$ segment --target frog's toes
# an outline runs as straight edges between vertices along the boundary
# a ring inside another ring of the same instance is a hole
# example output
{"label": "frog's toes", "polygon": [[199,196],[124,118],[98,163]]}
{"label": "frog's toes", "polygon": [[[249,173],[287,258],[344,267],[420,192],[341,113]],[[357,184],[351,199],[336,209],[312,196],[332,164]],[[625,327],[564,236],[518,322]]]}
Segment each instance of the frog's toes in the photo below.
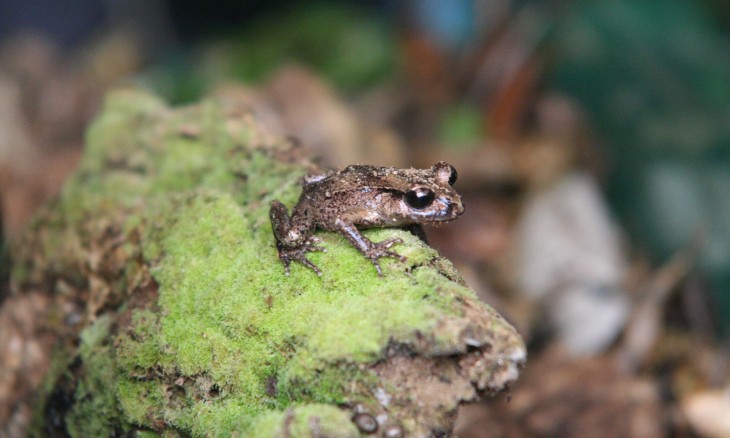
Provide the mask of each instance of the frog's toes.
{"label": "frog's toes", "polygon": [[367,251],[366,255],[372,262],[375,266],[379,276],[382,276],[382,270],[379,263],[379,259],[383,257],[389,257],[398,259],[401,262],[405,262],[407,258],[394,251],[389,250],[389,248],[396,244],[402,243],[402,239],[398,238],[393,238],[377,243],[373,243],[371,248]]}
{"label": "frog's toes", "polygon": [[320,252],[327,252],[326,248],[316,245],[322,242],[322,239],[315,237],[310,237],[306,242],[298,248],[304,250],[307,252],[311,252],[315,251]]}
{"label": "frog's toes", "polygon": [[373,245],[380,248],[390,249],[389,248],[396,244],[402,244],[403,240],[400,238],[391,238],[375,244]]}
{"label": "frog's toes", "polygon": [[295,261],[313,270],[318,275],[323,275],[319,268],[310,261],[306,256],[308,252],[327,252],[326,248],[314,245],[308,240],[307,242],[297,247],[288,248],[283,246],[279,248],[279,257],[285,267],[286,275],[289,275],[289,266],[292,261]]}
{"label": "frog's toes", "polygon": [[321,271],[318,267],[305,257],[300,258],[302,259],[297,259],[298,262],[307,267],[311,269],[319,276],[323,275]]}

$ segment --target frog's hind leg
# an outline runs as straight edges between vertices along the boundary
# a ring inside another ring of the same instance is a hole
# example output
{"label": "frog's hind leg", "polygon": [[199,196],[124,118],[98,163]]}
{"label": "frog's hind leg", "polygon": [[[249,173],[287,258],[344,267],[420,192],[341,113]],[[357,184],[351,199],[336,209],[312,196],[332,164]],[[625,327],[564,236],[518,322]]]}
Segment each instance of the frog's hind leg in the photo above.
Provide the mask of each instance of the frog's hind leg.
{"label": "frog's hind leg", "polygon": [[270,218],[279,258],[284,265],[287,277],[290,272],[290,262],[296,261],[311,269],[319,275],[322,274],[318,267],[306,258],[306,254],[314,251],[326,252],[325,248],[315,245],[321,240],[311,235],[312,228],[298,222],[296,217],[291,217],[288,213],[287,208],[280,202],[275,200],[271,202],[270,213]]}

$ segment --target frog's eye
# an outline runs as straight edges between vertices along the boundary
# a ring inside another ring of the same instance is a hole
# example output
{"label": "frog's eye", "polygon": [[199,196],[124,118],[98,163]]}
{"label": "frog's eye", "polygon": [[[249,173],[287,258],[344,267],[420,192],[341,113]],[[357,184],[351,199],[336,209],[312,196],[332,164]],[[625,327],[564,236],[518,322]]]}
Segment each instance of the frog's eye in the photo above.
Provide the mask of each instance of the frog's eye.
{"label": "frog's eye", "polygon": [[434,192],[427,188],[421,187],[409,191],[406,193],[405,198],[408,205],[415,209],[423,209],[431,205],[435,198]]}

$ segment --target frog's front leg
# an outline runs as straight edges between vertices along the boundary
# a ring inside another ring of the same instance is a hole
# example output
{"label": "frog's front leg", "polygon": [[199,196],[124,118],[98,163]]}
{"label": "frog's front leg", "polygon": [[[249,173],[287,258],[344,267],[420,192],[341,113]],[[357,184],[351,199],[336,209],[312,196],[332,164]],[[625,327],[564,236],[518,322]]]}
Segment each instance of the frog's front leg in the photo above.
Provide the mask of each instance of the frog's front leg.
{"label": "frog's front leg", "polygon": [[402,263],[406,261],[405,257],[393,251],[389,250],[393,245],[402,243],[402,239],[398,238],[392,238],[378,243],[374,243],[361,234],[359,230],[351,223],[348,223],[338,218],[335,222],[336,230],[355,246],[364,256],[370,259],[375,266],[379,276],[382,276],[382,271],[378,259],[382,257],[391,257],[399,259]]}
{"label": "frog's front leg", "polygon": [[312,235],[313,230],[313,226],[307,219],[306,215],[297,215],[296,213],[290,216],[285,205],[275,199],[271,204],[270,211],[270,219],[276,243],[279,258],[285,266],[285,274],[288,276],[290,272],[290,265],[291,261],[296,261],[316,272],[318,276],[322,274],[318,267],[308,260],[306,256],[307,252],[318,251],[326,252],[326,249],[316,245],[320,240]]}

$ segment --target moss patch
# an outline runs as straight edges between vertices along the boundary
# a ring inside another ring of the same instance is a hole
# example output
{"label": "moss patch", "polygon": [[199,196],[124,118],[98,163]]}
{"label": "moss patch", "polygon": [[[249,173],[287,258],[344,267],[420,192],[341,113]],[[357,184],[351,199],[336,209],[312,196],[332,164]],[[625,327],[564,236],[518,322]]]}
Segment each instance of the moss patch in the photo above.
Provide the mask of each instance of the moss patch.
{"label": "moss patch", "polygon": [[[295,263],[288,278],[277,257],[267,211],[271,200],[278,199],[292,207],[299,194],[304,166],[276,158],[290,146],[265,139],[245,117],[227,114],[216,102],[170,111],[158,99],[132,90],[111,94],[101,115],[89,131],[87,152],[78,173],[65,187],[59,208],[63,218],[57,222],[57,238],[49,239],[49,258],[70,241],[83,246],[84,237],[69,237],[73,230],[86,229],[91,233],[110,228],[107,217],[127,240],[128,254],[139,254],[159,288],[149,308],[131,308],[123,326],[115,326],[99,305],[102,316],[82,333],[79,352],[85,372],[78,380],[75,406],[66,421],[72,436],[102,436],[120,428],[160,433],[179,431],[197,436],[281,436],[285,428],[294,436],[357,436],[347,412],[335,407],[371,401],[378,384],[369,366],[381,360],[389,345],[416,345],[447,318],[463,316],[463,300],[474,300],[473,293],[459,283],[453,267],[410,233],[391,229],[371,230],[364,233],[375,242],[398,236],[405,242],[394,249],[409,258],[406,263],[383,260],[384,278],[377,276],[374,266],[339,235],[320,232],[327,253],[311,253],[311,259],[325,272],[322,277]],[[129,296],[139,292],[127,279],[108,283],[111,290],[124,289]],[[457,345],[457,331],[428,340],[435,345]],[[130,264],[126,274],[143,270]]]}
{"label": "moss patch", "polygon": [[285,412],[271,412],[261,415],[250,429],[250,436],[271,436],[282,437],[286,436],[307,438],[326,436],[346,438],[359,436],[358,431],[345,412],[332,406],[312,404],[293,407]]}
{"label": "moss patch", "polygon": [[[297,402],[342,403],[357,401],[349,388],[355,381],[367,386],[368,374],[355,365],[376,361],[389,341],[408,343],[417,332],[429,332],[433,324],[452,309],[440,294],[427,292],[445,286],[460,294],[468,292],[441,277],[419,282],[398,263],[389,264],[387,281],[378,277],[371,263],[340,237],[326,234],[324,244],[331,250],[314,261],[327,269],[322,279],[305,269],[294,268],[290,277],[285,277],[276,254],[269,225],[254,227],[244,208],[229,193],[206,191],[180,197],[155,214],[146,240],[154,240],[158,256],[153,273],[160,285],[159,306],[164,309],[160,318],[139,312],[129,334],[120,336],[118,358],[122,374],[133,374],[154,367],[186,377],[204,374],[221,385],[220,395],[213,404],[204,398],[196,399],[171,421],[168,403],[150,404],[142,400],[150,395],[147,382],[137,384],[145,388],[137,392],[129,390],[135,383],[126,381],[127,390],[119,396],[123,406],[145,406],[143,412],[156,412],[154,417],[199,433],[229,425],[236,430],[254,423],[255,417],[273,408],[281,410]],[[407,243],[399,248],[414,263],[435,255],[406,232],[390,231],[370,233],[375,240],[400,233]],[[247,407],[236,414],[237,422],[220,422],[235,407]],[[264,391],[273,378],[277,381],[274,390]],[[148,425],[130,412],[135,423]],[[257,208],[258,214],[266,215],[266,208]]]}
{"label": "moss patch", "polygon": [[111,436],[119,426],[121,421],[117,414],[117,400],[114,392],[108,390],[107,386],[116,380],[116,375],[113,357],[109,343],[109,336],[112,319],[108,316],[103,316],[81,333],[81,343],[79,349],[79,354],[82,365],[81,375],[77,382],[74,398],[75,402],[66,417],[67,430],[71,436]]}

